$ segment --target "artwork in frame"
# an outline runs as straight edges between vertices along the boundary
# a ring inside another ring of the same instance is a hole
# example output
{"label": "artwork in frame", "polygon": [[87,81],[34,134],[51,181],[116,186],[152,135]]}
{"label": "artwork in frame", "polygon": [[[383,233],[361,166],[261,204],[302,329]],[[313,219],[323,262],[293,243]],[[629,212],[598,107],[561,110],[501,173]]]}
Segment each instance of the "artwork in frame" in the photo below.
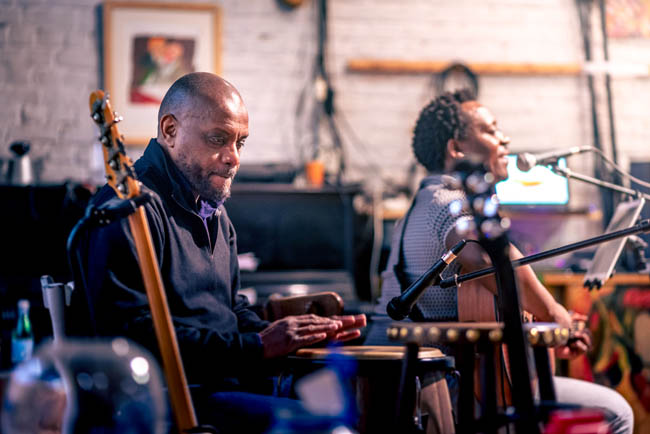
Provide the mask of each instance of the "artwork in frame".
{"label": "artwork in frame", "polygon": [[606,0],[607,35],[612,38],[650,38],[650,0]]}
{"label": "artwork in frame", "polygon": [[201,3],[163,3],[120,1],[108,1],[103,4],[104,46],[104,85],[109,94],[114,108],[124,119],[120,125],[120,130],[124,135],[126,145],[145,145],[151,137],[156,137],[157,111],[165,92],[176,79],[189,72],[199,71],[220,72],[220,10],[216,5]]}

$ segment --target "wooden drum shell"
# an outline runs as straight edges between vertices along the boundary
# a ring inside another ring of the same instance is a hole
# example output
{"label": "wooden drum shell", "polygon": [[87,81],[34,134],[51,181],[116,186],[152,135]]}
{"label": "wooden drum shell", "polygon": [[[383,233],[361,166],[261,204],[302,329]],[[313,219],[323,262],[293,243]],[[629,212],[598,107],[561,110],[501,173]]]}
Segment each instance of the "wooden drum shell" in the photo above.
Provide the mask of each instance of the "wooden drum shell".
{"label": "wooden drum shell", "polygon": [[[385,432],[394,426],[400,386],[400,379],[405,351],[405,346],[344,346],[335,348],[303,348],[288,358],[289,367],[296,377],[301,377],[323,367],[336,367],[337,363],[354,360],[356,367],[356,376],[351,380],[350,390],[354,391],[359,417],[356,428],[361,433]],[[418,375],[431,374],[438,378],[433,388],[438,402],[439,412],[434,418],[440,426],[454,426],[444,373],[454,368],[453,359],[446,356],[437,348],[420,348],[417,367]],[[343,358],[333,358],[334,354]]]}

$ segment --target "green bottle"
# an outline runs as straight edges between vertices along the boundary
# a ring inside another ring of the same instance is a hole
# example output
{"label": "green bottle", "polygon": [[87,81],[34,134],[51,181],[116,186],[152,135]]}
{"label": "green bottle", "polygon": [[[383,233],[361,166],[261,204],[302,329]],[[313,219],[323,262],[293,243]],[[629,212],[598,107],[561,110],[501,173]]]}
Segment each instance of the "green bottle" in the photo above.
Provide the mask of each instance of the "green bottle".
{"label": "green bottle", "polygon": [[18,300],[18,318],[16,326],[12,333],[11,358],[12,363],[15,364],[20,363],[31,358],[33,352],[34,340],[31,323],[29,316],[30,302],[25,299]]}

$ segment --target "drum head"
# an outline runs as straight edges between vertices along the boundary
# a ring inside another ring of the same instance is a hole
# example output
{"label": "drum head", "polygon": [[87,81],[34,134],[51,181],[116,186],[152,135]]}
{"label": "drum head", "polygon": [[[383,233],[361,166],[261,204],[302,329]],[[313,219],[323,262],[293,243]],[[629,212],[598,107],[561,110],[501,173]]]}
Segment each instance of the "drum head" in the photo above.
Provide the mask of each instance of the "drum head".
{"label": "drum head", "polygon": [[[317,360],[322,360],[333,354],[340,354],[346,356],[352,357],[358,360],[399,360],[404,359],[405,347],[401,346],[342,346],[344,347],[326,348],[304,348],[297,351],[295,357]],[[426,359],[446,357],[441,351],[435,348],[421,347],[419,350],[419,359]]]}

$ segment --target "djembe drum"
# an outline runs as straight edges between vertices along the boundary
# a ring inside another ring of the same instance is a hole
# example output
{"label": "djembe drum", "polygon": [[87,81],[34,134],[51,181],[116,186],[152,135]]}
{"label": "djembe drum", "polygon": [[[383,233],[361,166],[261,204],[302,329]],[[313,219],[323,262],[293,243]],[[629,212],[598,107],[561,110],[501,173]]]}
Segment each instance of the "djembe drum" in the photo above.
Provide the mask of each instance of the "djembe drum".
{"label": "djembe drum", "polygon": [[[402,390],[402,382],[405,352],[405,348],[397,346],[345,346],[334,348],[308,348],[300,350],[288,358],[290,368],[298,378],[323,367],[335,367],[341,363],[353,362],[356,366],[355,375],[350,381],[350,388],[353,392],[358,413],[357,428],[360,433],[369,433],[384,432],[396,428],[401,432],[407,432],[408,428],[396,427],[396,419],[398,408],[406,401],[415,405],[417,398],[411,395],[415,393],[415,383],[405,388],[410,391],[407,398]],[[440,432],[447,432],[454,427],[450,400],[444,373],[454,369],[453,359],[446,356],[438,349],[422,347],[419,351],[413,369],[415,374],[420,376],[429,375],[438,379],[433,384],[436,402],[436,414],[429,414],[429,423],[437,423]],[[412,414],[416,409],[412,405],[409,410]]]}

